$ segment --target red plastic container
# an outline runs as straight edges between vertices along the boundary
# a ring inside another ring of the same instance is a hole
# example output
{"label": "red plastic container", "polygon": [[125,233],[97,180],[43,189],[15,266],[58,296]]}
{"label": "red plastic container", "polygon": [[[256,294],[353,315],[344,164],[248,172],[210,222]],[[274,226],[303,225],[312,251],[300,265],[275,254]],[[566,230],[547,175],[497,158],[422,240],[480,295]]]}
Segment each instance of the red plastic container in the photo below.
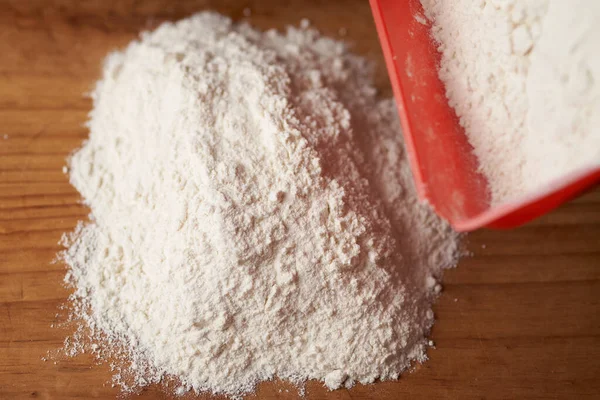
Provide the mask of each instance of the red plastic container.
{"label": "red plastic container", "polygon": [[482,227],[501,228],[513,228],[547,212],[584,191],[600,181],[600,164],[576,172],[550,183],[537,192],[500,206],[491,207],[487,180],[478,171],[478,161],[453,109],[448,105],[443,84],[438,77],[439,54],[430,34],[430,23],[425,20],[420,0],[370,0],[371,6],[402,123],[404,137],[417,190],[420,198],[428,202],[440,216],[448,220],[457,231],[471,231]]}

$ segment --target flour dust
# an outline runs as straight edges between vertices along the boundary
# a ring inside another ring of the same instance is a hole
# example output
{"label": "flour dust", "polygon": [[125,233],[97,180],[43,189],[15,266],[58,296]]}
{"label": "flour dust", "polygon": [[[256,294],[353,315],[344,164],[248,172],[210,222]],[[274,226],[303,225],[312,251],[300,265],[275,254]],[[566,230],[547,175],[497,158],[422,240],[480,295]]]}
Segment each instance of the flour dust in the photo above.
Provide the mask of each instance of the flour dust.
{"label": "flour dust", "polygon": [[91,210],[90,219],[64,238],[66,250],[60,255],[69,268],[66,280],[74,289],[71,302],[82,325],[68,347],[72,355],[86,348],[101,358],[122,358],[115,381],[127,391],[169,378],[178,382],[177,394],[190,390],[240,396],[253,390],[257,383],[277,377],[297,383],[317,378],[331,389],[396,378],[413,363],[426,360],[427,335],[435,319],[430,307],[440,289],[442,270],[455,264],[458,253],[458,236],[416,197],[393,100],[376,98],[370,63],[349,51],[344,43],[322,36],[307,26],[263,33],[214,13],[201,13],[175,23],[166,23],[106,58],[103,76],[93,92],[93,107],[89,119],[90,137],[69,161],[70,180]]}

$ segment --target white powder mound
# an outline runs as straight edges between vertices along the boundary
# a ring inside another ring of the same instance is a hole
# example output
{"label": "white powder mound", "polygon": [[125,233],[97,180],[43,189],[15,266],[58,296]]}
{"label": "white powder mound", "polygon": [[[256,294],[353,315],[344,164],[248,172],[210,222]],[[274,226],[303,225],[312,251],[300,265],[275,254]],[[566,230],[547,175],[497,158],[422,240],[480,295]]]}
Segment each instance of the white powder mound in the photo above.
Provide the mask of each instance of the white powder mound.
{"label": "white powder mound", "polygon": [[445,84],[449,103],[456,111],[480,162],[481,169],[490,182],[493,204],[500,204],[544,187],[554,180],[578,170],[600,164],[600,58],[597,51],[600,40],[600,2],[596,0],[451,0],[421,0],[427,15],[434,23],[432,32],[442,54],[439,76]]}
{"label": "white powder mound", "polygon": [[106,59],[103,78],[93,93],[94,106],[89,119],[90,139],[70,159],[70,179],[92,210],[91,220],[65,239],[68,249],[61,255],[71,269],[66,279],[74,286],[75,307],[101,346],[121,345],[132,362],[126,371],[138,387],[173,376],[181,384],[176,393],[191,389],[237,396],[252,390],[258,382],[276,377],[298,381],[320,379],[330,388],[397,378],[414,361],[424,361],[427,344],[425,337],[434,321],[431,306],[442,268],[454,265],[458,251],[458,236],[416,198],[392,100],[376,101],[369,64],[363,58],[350,54],[344,44],[321,36],[315,30],[289,28],[284,35],[274,31],[261,33],[216,14],[202,13],[176,23],[167,23]]}

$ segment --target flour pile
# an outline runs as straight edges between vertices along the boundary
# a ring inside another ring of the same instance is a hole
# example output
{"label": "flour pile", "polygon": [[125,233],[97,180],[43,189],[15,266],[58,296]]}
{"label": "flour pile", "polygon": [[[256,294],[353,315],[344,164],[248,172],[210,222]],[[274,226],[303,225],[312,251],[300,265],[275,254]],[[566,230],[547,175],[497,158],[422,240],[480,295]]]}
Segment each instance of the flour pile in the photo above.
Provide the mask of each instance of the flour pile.
{"label": "flour pile", "polygon": [[543,187],[553,180],[580,169],[600,164],[600,58],[597,53],[600,40],[600,2],[596,0],[451,0],[421,0],[427,15],[433,22],[433,36],[439,42],[442,55],[440,77],[445,84],[449,101],[456,111],[480,162],[481,169],[490,182],[493,202],[499,204]]}
{"label": "flour pile", "polygon": [[122,346],[131,361],[128,385],[140,386],[172,376],[181,382],[178,393],[191,389],[237,396],[252,390],[258,382],[278,377],[296,382],[317,378],[332,388],[395,378],[413,362],[426,360],[427,334],[434,320],[430,305],[438,291],[442,269],[454,265],[458,251],[458,236],[429,210],[419,204],[414,191],[393,100],[377,101],[368,62],[348,52],[345,45],[307,28],[262,33],[213,13],[202,13],[176,23],[167,23],[106,59],[103,78],[93,93],[94,106],[89,119],[90,138],[70,159],[70,179],[92,210],[91,220],[64,239],[67,247],[62,256],[70,268],[66,280],[73,285],[75,308],[92,332],[93,352],[110,343]]}

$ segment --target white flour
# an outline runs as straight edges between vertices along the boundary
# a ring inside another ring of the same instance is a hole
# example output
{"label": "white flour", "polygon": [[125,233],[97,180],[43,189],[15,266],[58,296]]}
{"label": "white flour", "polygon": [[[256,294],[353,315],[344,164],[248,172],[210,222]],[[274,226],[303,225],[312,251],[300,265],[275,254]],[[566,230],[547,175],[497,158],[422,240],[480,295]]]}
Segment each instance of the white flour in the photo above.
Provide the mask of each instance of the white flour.
{"label": "white flour", "polygon": [[493,202],[498,204],[542,188],[553,180],[582,168],[600,164],[600,58],[597,51],[600,38],[600,3],[596,0],[451,0],[421,0],[428,17],[434,21],[433,36],[439,42],[442,55],[440,75],[445,84],[450,105],[454,107],[479,159],[482,171],[490,182]]}
{"label": "white flour", "polygon": [[364,59],[350,54],[342,43],[318,35],[314,30],[289,28],[285,35],[272,31],[261,33],[214,14],[203,13],[145,34],[124,51],[111,54],[106,61],[103,78],[93,93],[94,107],[89,120],[90,138],[70,161],[70,179],[92,210],[92,222],[81,226],[64,241],[68,248],[62,256],[71,269],[66,279],[75,287],[74,303],[95,338],[106,337],[86,349],[105,356],[116,352],[109,344],[122,346],[133,364],[116,380],[127,387],[142,386],[171,375],[181,382],[177,394],[189,389],[236,395],[252,390],[257,382],[279,377],[297,382],[319,378],[330,388],[395,378],[413,362],[426,359],[426,335],[433,322],[432,306],[442,269],[456,263],[458,239],[445,223],[417,202],[392,100],[376,101],[369,65]]}

